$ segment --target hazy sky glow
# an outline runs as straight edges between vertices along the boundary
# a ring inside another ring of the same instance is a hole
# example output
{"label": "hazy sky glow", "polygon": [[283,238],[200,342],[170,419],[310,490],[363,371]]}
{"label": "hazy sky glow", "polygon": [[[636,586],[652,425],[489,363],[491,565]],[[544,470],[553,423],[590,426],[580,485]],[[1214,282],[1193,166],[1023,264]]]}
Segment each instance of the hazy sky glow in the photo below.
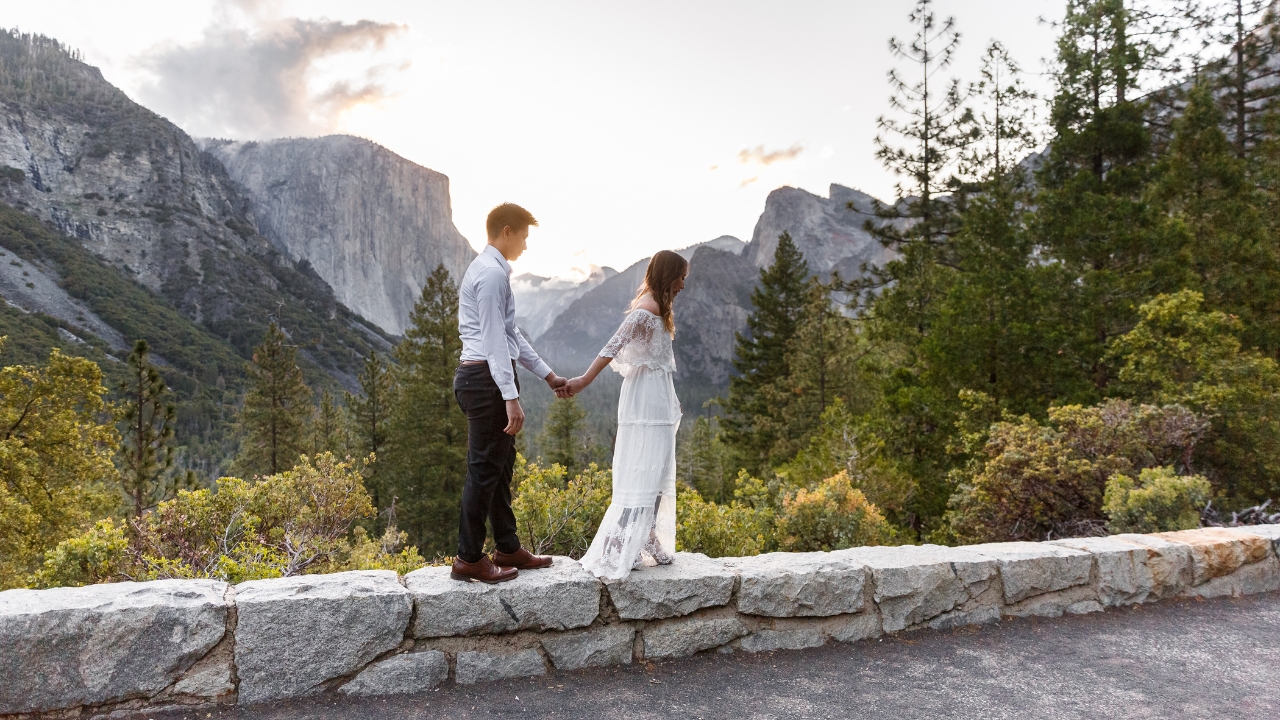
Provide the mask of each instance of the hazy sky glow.
{"label": "hazy sky glow", "polygon": [[[455,223],[476,247],[484,243],[483,218],[492,205],[509,200],[527,207],[541,220],[516,271],[566,275],[589,263],[622,268],[658,249],[682,247],[727,233],[748,240],[770,189],[789,184],[823,195],[833,181],[890,199],[894,181],[872,157],[876,117],[887,111],[888,37],[906,35],[911,0],[804,2],[556,2],[288,1],[115,0],[108,2],[45,0],[7,6],[1,24],[55,37],[80,50],[113,84],[193,134],[248,139],[341,132],[362,136],[450,177]],[[1039,91],[1049,90],[1041,59],[1052,55],[1054,30],[1037,19],[1061,16],[1063,0],[938,0],[938,15],[955,15],[964,41],[952,75],[976,80],[977,58],[991,38],[1003,40]]]}

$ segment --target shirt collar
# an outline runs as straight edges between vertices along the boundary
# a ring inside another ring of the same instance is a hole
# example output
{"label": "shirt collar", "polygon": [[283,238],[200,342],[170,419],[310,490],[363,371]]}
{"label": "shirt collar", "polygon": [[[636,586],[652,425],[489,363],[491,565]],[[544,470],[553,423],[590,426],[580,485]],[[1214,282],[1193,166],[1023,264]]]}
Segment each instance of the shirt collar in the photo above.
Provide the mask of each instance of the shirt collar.
{"label": "shirt collar", "polygon": [[485,249],[483,252],[490,255],[497,260],[500,266],[509,277],[512,272],[511,266],[499,250],[494,245],[486,245]]}

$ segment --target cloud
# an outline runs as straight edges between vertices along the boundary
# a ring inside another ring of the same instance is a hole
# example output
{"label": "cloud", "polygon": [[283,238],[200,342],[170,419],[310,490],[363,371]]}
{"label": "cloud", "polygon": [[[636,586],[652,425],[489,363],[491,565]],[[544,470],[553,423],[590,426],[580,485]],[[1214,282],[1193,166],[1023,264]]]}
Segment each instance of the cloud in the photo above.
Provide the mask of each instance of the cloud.
{"label": "cloud", "polygon": [[738,154],[739,163],[748,164],[754,163],[767,166],[777,162],[785,161],[794,159],[805,150],[799,142],[784,150],[766,151],[762,144],[753,149],[743,149]]}
{"label": "cloud", "polygon": [[740,183],[739,187],[745,187],[759,180],[758,176],[754,176],[744,180]]}
{"label": "cloud", "polygon": [[191,45],[162,47],[144,56],[140,62],[155,75],[155,82],[141,90],[143,102],[196,135],[249,139],[318,134],[335,130],[342,113],[358,105],[380,102],[390,96],[385,83],[388,76],[404,69],[404,65],[358,63],[353,73],[345,62],[335,77],[322,72],[325,61],[346,53],[376,53],[385,49],[388,41],[408,28],[402,25],[361,20],[352,23],[323,19],[273,18],[278,3],[271,0],[232,0],[206,29],[201,40]]}

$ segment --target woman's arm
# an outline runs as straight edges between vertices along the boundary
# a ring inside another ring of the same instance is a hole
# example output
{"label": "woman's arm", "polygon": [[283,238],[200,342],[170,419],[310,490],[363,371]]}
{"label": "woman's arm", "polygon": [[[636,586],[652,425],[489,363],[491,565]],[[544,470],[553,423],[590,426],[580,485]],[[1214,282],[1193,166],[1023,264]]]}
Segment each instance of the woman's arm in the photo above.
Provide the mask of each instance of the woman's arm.
{"label": "woman's arm", "polygon": [[597,356],[591,365],[583,375],[574,378],[569,381],[567,386],[569,391],[570,396],[578,394],[589,385],[606,366],[611,362],[613,358],[602,356]]}

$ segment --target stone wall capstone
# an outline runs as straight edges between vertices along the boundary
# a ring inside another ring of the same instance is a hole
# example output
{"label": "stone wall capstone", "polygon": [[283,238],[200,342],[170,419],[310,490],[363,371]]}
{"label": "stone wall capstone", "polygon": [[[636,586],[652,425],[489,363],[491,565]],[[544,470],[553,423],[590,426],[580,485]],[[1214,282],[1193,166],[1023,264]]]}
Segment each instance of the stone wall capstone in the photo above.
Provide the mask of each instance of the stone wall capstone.
{"label": "stone wall capstone", "polygon": [[755,557],[713,559],[694,553],[677,553],[674,564],[638,570],[622,581],[601,583],[570,558],[557,558],[550,569],[522,572],[515,581],[495,586],[452,581],[446,568],[424,568],[401,578],[388,571],[349,572],[246,582],[233,587],[210,580],[174,580],[0,593],[0,718],[91,716],[177,706],[243,705],[327,693],[374,696],[424,692],[452,682],[462,685],[684,656],[700,652],[760,652],[862,640],[886,633],[951,628],[1025,616],[1056,616],[1177,598],[1236,596],[1280,590],[1280,525],[953,547],[935,546],[866,547],[825,553],[773,553]]}

